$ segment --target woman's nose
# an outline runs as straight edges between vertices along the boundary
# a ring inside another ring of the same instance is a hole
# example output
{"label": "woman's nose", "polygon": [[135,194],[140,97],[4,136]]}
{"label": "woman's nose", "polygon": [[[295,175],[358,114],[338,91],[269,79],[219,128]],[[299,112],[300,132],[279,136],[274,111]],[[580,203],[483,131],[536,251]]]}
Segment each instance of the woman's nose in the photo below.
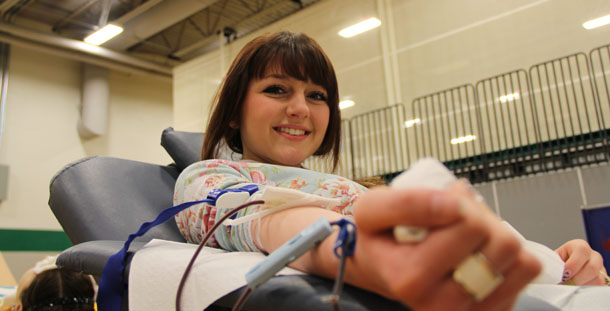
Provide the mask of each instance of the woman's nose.
{"label": "woman's nose", "polygon": [[286,111],[289,117],[302,119],[307,118],[309,113],[309,109],[306,96],[303,94],[295,94],[289,101]]}

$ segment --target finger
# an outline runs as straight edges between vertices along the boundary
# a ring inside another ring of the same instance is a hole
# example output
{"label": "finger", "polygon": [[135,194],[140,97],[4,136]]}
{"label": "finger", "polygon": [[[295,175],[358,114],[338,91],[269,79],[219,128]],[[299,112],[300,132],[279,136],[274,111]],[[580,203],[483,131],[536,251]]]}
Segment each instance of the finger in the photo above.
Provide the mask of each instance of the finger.
{"label": "finger", "polygon": [[542,267],[539,261],[532,255],[522,250],[518,254],[514,264],[503,273],[504,279],[500,286],[485,299],[474,307],[473,310],[510,310],[515,303],[520,291],[540,273]]}
{"label": "finger", "polygon": [[495,227],[490,228],[490,235],[489,240],[481,250],[496,272],[502,273],[512,266],[517,258],[518,255],[522,248],[521,244],[509,230],[502,223],[495,221],[491,221],[490,224]]}
{"label": "finger", "polygon": [[588,282],[581,285],[594,286],[605,285],[606,283],[605,275],[601,273],[601,270],[600,273],[597,274],[597,276]]}
{"label": "finger", "polygon": [[[410,297],[416,299],[428,291],[435,291],[439,281],[448,275],[467,257],[479,249],[488,238],[488,233],[484,223],[482,223],[480,218],[470,218],[456,224],[431,231],[424,241],[411,247],[412,254],[401,261],[401,264],[413,268],[403,275],[393,275],[392,278],[397,282],[395,292],[400,296]],[[410,288],[409,284],[418,284],[416,289]],[[403,247],[400,243],[395,247]],[[416,252],[417,256],[413,256]]]}
{"label": "finger", "polygon": [[595,252],[591,252],[588,262],[580,269],[579,273],[575,275],[572,279],[573,282],[578,285],[604,285],[605,281],[600,272],[603,268],[603,258],[599,253]]}
{"label": "finger", "polygon": [[428,227],[442,226],[453,223],[461,218],[459,200],[446,192],[428,189],[392,189],[388,187],[379,187],[362,194],[355,205],[354,216],[361,230],[375,232],[388,230],[397,225],[410,225]]}
{"label": "finger", "polygon": [[590,255],[590,251],[588,247],[577,241],[569,241],[565,246],[561,248],[559,253],[562,258],[565,262],[564,270],[563,281],[566,281],[571,279],[575,276],[579,274],[581,270],[589,260]]}

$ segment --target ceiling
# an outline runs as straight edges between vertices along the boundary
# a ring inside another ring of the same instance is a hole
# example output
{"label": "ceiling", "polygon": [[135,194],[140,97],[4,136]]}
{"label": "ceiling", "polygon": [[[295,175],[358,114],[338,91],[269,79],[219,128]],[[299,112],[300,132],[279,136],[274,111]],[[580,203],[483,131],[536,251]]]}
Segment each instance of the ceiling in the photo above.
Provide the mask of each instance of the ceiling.
{"label": "ceiling", "polygon": [[[114,62],[116,66],[132,67],[137,70],[171,76],[171,67],[203,54],[219,47],[221,41],[226,42],[245,35],[290,15],[320,0],[2,0],[0,4],[0,41],[69,54],[84,61],[91,57],[94,63]],[[123,25],[124,32],[98,48],[86,47],[81,39],[107,23]]]}

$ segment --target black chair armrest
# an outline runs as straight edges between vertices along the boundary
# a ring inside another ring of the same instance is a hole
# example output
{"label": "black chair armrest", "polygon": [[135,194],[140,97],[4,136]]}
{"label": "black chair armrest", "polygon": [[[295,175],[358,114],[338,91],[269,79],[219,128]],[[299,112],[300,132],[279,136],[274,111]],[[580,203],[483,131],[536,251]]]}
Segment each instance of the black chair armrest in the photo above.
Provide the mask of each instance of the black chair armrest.
{"label": "black chair armrest", "polygon": [[[86,242],[73,246],[63,251],[58,257],[56,262],[59,267],[75,271],[78,271],[98,277],[102,274],[103,268],[109,258],[120,250],[124,246],[125,241],[99,240]],[[128,275],[129,268],[129,264],[135,252],[143,247],[147,243],[143,242],[133,242],[130,247],[127,254],[127,265],[125,274]]]}
{"label": "black chair armrest", "polygon": [[[244,305],[243,310],[285,310],[298,311],[321,310],[333,310],[326,298],[331,295],[334,281],[312,275],[293,275],[291,276],[281,276],[272,278],[254,291]],[[410,310],[405,306],[398,302],[390,300],[371,292],[345,284],[340,297],[340,310],[361,311],[371,311],[382,310],[387,311]],[[215,302],[212,307],[231,309],[245,289],[245,286],[226,295]]]}

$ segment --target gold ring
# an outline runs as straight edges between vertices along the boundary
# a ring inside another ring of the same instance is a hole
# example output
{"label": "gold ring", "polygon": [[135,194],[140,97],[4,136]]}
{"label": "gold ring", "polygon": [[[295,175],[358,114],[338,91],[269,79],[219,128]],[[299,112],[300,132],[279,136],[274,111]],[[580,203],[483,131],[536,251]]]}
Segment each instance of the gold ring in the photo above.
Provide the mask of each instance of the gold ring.
{"label": "gold ring", "polygon": [[468,293],[472,295],[475,301],[480,301],[484,299],[496,289],[503,280],[503,276],[494,270],[487,259],[480,251],[470,256],[460,263],[453,273],[453,279],[465,289]]}
{"label": "gold ring", "polygon": [[599,272],[603,277],[605,281],[604,285],[610,285],[610,277],[602,270],[599,271]]}

